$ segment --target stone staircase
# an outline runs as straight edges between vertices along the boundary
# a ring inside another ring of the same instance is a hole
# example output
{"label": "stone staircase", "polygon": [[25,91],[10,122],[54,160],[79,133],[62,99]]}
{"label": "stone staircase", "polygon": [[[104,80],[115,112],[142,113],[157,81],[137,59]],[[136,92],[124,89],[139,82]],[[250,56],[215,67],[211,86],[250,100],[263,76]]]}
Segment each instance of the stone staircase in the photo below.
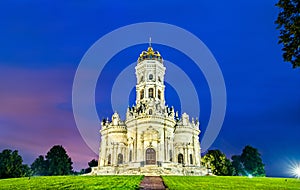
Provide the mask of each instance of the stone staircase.
{"label": "stone staircase", "polygon": [[111,167],[113,166],[107,167],[103,167],[99,169],[98,167],[93,167],[91,172],[90,175],[140,175],[151,176],[172,175],[186,175],[191,176],[196,175],[198,176],[207,175],[207,171],[206,168],[198,167],[186,167],[178,166],[160,167],[156,165],[147,165],[143,167],[130,167],[126,166],[122,167],[121,166],[117,167]]}

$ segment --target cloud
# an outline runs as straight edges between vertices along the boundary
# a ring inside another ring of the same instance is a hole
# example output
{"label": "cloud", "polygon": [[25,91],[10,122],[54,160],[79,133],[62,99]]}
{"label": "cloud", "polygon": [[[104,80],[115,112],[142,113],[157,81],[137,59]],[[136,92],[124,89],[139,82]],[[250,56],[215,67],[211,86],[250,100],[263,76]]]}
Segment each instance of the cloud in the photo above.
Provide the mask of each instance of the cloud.
{"label": "cloud", "polygon": [[25,161],[30,164],[40,154],[45,155],[48,150],[55,144],[61,144],[66,148],[73,161],[76,169],[81,169],[76,167],[82,167],[87,164],[89,158],[95,158],[96,156],[86,145],[82,139],[77,129],[75,124],[71,107],[71,99],[73,76],[72,70],[68,68],[40,69],[29,69],[8,67],[0,66],[0,148],[3,149],[8,148],[21,150],[26,156]]}

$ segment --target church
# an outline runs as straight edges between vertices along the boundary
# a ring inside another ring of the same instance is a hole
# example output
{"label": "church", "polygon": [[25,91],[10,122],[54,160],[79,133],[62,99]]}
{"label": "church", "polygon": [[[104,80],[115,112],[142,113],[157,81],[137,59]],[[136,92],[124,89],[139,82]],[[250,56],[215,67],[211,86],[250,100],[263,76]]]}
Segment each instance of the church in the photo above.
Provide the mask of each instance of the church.
{"label": "church", "polygon": [[203,175],[207,174],[206,168],[201,165],[201,155],[199,137],[200,132],[198,119],[190,118],[188,114],[183,113],[180,118],[174,108],[166,106],[165,93],[164,77],[166,69],[162,57],[158,51],[154,51],[150,42],[147,51],[143,51],[138,58],[135,69],[136,79],[136,98],[135,105],[127,109],[125,120],[121,120],[119,115],[116,111],[112,116],[111,120],[106,119],[101,122],[101,128],[100,132],[101,138],[99,154],[98,167],[92,168],[92,175],[113,175],[117,174],[158,175]]}

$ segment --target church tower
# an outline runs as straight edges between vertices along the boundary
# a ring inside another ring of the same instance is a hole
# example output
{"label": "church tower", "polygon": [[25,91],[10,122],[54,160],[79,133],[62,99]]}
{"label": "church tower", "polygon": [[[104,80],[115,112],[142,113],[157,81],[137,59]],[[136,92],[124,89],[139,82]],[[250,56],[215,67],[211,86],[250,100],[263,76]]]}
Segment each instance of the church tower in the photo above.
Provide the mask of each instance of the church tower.
{"label": "church tower", "polygon": [[166,69],[163,64],[163,59],[158,51],[154,51],[151,45],[151,37],[150,42],[147,51],[143,51],[140,55],[137,62],[137,66],[135,67],[136,71],[137,82],[136,87],[136,105],[143,104],[153,101],[156,103],[160,103],[161,107],[165,105],[164,90],[165,92],[164,77]]}

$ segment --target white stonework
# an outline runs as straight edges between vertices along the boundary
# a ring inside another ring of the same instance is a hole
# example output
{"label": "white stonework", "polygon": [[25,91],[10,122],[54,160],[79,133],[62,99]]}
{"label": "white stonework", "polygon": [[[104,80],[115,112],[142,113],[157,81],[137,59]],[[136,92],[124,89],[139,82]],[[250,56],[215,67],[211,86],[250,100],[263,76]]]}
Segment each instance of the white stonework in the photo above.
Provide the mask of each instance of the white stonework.
{"label": "white stonework", "polygon": [[118,113],[114,113],[111,120],[103,120],[101,124],[101,137],[98,167],[92,168],[92,174],[96,175],[107,174],[122,174],[177,175],[204,175],[207,173],[205,168],[201,167],[201,159],[199,137],[200,132],[199,125],[199,121],[195,119],[190,120],[189,116],[185,113],[179,118],[173,107],[166,106],[165,97],[165,92],[164,77],[166,69],[163,64],[163,60],[159,52],[153,50],[150,44],[147,51],[143,51],[140,55],[138,59],[135,73],[137,78],[136,91],[136,104],[128,108],[125,121],[120,120]]}

